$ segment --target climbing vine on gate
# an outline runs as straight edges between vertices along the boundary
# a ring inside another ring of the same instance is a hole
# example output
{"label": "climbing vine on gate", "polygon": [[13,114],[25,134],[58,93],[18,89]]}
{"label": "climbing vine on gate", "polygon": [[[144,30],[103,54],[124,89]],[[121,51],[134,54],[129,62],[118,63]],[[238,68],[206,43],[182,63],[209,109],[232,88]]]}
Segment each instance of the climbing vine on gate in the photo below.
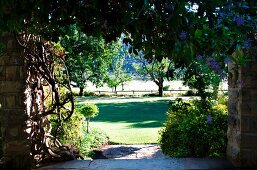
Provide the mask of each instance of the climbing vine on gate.
{"label": "climbing vine on gate", "polygon": [[[68,73],[64,62],[65,54],[64,50],[50,42],[45,40],[39,36],[23,32],[23,33],[14,35],[18,43],[24,50],[24,57],[27,69],[27,75],[28,73],[25,95],[26,93],[27,114],[29,117],[27,124],[28,124],[29,139],[31,146],[31,153],[36,164],[46,160],[51,160],[74,159],[77,157],[83,157],[75,149],[61,144],[55,136],[58,132],[58,127],[54,133],[52,133],[52,128],[49,120],[48,119],[48,115],[57,115],[56,125],[61,126],[63,121],[67,121],[72,116],[74,109],[74,101],[70,85]],[[60,93],[60,89],[67,91],[66,93]],[[47,101],[48,103],[48,107],[46,107]]]}

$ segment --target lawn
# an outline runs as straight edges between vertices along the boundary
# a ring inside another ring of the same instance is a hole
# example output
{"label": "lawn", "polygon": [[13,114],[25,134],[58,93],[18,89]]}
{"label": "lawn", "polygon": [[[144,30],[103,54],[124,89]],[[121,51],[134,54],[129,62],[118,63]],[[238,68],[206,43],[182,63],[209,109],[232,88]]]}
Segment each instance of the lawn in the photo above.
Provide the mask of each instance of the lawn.
{"label": "lawn", "polygon": [[169,101],[167,100],[150,101],[136,102],[131,102],[129,101],[120,103],[116,101],[111,101],[108,103],[97,103],[97,101],[93,102],[99,107],[100,112],[97,117],[92,119],[91,123],[91,127],[97,127],[101,129],[106,132],[110,139],[110,142],[116,144],[135,144],[158,143],[159,136],[158,132],[167,118],[165,113],[167,110]]}

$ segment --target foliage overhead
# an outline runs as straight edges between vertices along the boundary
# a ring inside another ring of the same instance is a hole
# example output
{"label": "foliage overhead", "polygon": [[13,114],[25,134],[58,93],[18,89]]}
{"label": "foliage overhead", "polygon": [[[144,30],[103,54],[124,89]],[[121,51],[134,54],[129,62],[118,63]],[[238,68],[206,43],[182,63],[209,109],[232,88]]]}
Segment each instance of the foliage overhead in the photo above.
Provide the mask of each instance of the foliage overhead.
{"label": "foliage overhead", "polygon": [[256,1],[248,0],[238,1],[216,0],[215,1],[209,0],[205,1],[197,0],[167,0],[163,1],[149,0],[127,0],[123,1],[103,0],[90,1],[72,0],[62,1],[48,0],[48,2],[41,0],[36,1],[26,0],[24,1],[13,0],[9,1],[1,1],[1,5],[0,15],[1,21],[0,25],[1,31],[22,31],[26,30],[43,36],[54,41],[58,41],[59,36],[65,34],[68,25],[73,24],[77,24],[83,32],[89,35],[101,35],[108,40],[113,40],[123,32],[130,35],[131,38],[124,39],[124,42],[133,42],[134,49],[132,51],[136,53],[136,49],[142,49],[147,57],[150,58],[154,55],[159,59],[167,57],[173,58],[177,66],[188,64],[194,58],[198,55],[209,56],[213,57],[219,61],[223,62],[224,58],[228,56],[232,58],[231,54],[239,48],[243,47],[245,41],[249,39],[252,45],[256,43],[255,31],[256,23]]}

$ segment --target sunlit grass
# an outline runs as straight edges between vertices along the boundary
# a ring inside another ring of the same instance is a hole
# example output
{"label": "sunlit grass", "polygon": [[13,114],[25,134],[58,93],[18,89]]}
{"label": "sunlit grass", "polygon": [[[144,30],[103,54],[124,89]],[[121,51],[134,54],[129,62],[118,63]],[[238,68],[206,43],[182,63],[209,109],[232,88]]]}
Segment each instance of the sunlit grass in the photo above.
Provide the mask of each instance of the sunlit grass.
{"label": "sunlit grass", "polygon": [[158,131],[159,131],[166,119],[166,113],[168,106],[169,100],[162,101],[154,101],[136,102],[114,103],[96,103],[99,108],[100,112],[98,117],[92,119],[91,123],[91,127],[97,127],[101,129],[106,132],[110,139],[110,143],[121,144],[149,144],[158,143],[159,135]]}

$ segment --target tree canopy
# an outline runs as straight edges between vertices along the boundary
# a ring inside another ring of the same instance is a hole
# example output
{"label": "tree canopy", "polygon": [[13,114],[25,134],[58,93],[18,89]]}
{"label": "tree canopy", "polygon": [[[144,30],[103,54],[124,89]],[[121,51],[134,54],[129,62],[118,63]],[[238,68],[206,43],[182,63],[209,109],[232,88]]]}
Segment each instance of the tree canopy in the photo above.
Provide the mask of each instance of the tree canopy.
{"label": "tree canopy", "polygon": [[209,0],[205,1],[199,0],[167,0],[163,1],[149,0],[127,0],[123,1],[119,0],[100,0],[88,1],[74,0],[60,1],[50,0],[46,1],[40,0],[26,0],[24,1],[13,0],[9,1],[1,1],[0,14],[1,21],[0,26],[1,31],[28,31],[35,34],[39,34],[53,41],[57,41],[60,35],[65,34],[65,29],[71,24],[77,24],[81,31],[89,35],[102,35],[107,41],[113,40],[123,32],[131,35],[129,39],[125,39],[124,42],[133,42],[134,51],[136,54],[136,49],[142,49],[147,57],[150,58],[154,55],[159,59],[167,57],[173,58],[178,66],[190,63],[191,59],[199,55],[211,55],[219,60],[223,60],[225,55],[230,55],[249,38],[255,42],[254,34],[256,25],[256,1],[248,0],[238,1],[216,0]]}
{"label": "tree canopy", "polygon": [[86,82],[91,81],[95,86],[100,86],[107,81],[109,64],[110,64],[110,51],[108,47],[103,38],[99,37],[100,38],[88,36],[82,32],[74,25],[72,25],[64,37],[60,37],[60,39],[58,43],[61,47],[65,49],[66,56],[65,61],[71,81],[73,82],[71,85],[80,89],[79,96],[83,95],[83,90],[86,86]]}

